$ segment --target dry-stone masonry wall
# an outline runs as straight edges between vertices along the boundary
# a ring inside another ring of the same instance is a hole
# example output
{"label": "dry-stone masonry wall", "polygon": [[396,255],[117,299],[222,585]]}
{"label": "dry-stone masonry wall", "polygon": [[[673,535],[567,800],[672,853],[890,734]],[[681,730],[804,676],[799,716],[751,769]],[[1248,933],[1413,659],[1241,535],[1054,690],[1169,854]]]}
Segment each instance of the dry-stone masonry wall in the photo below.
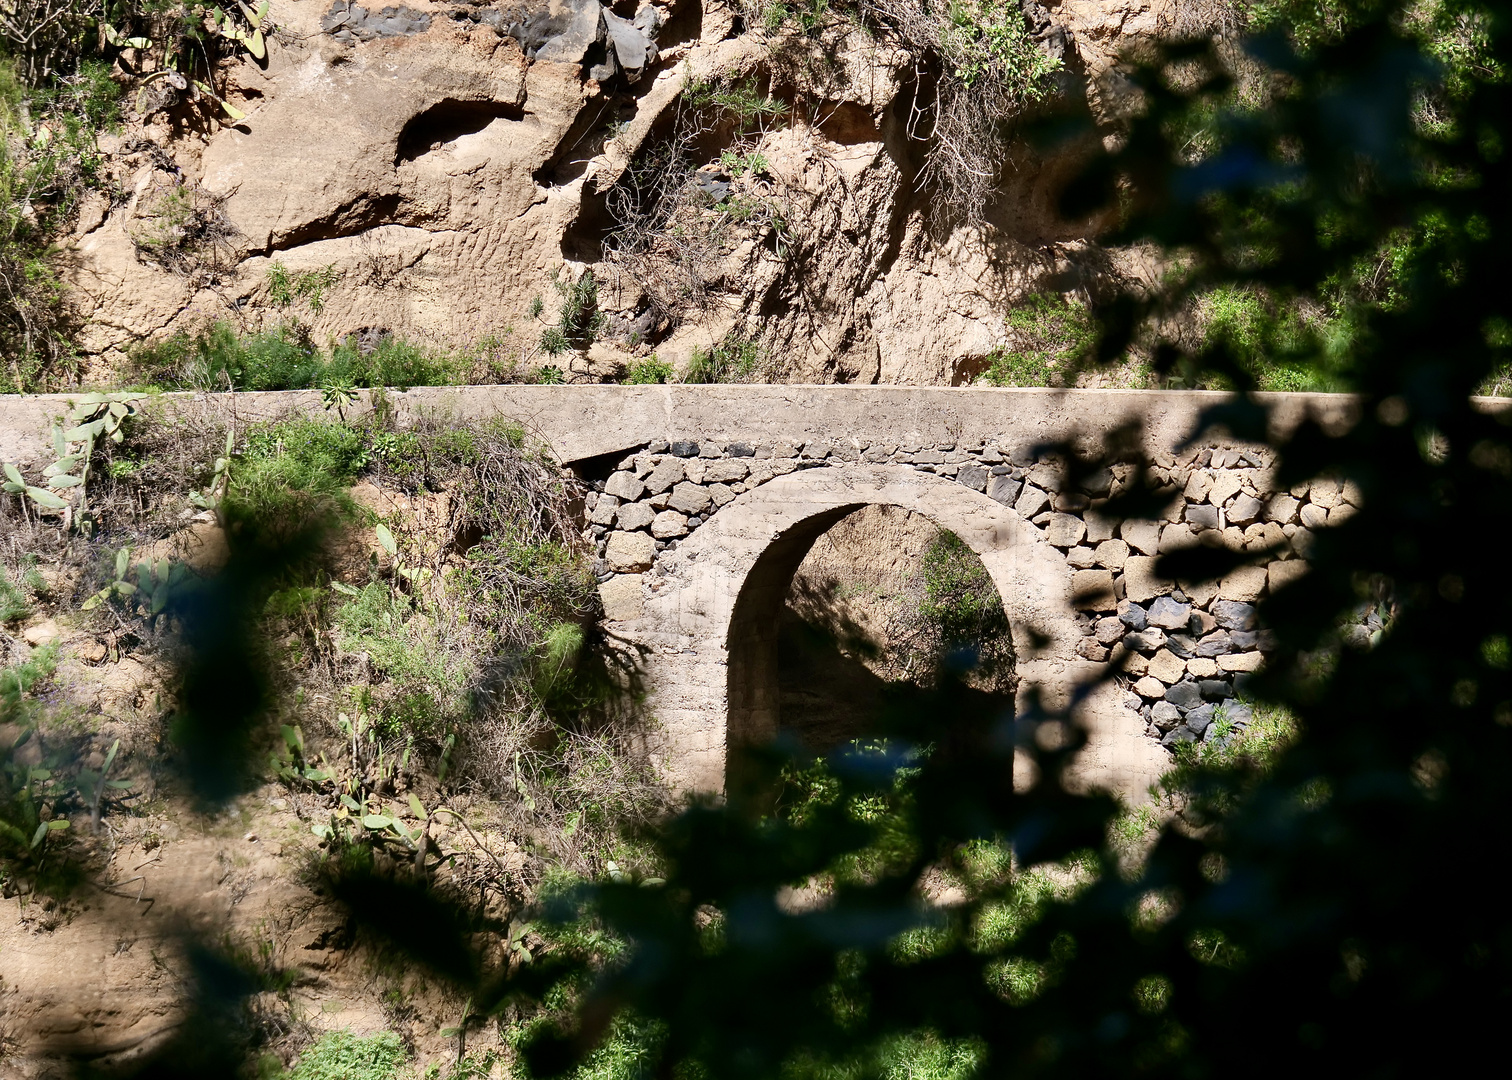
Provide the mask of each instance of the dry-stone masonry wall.
{"label": "dry-stone masonry wall", "polygon": [[[1323,478],[1277,493],[1270,482],[1273,460],[1268,448],[1206,445],[1176,457],[1159,453],[1151,464],[1154,478],[1174,493],[1160,521],[1116,521],[1099,511],[1136,470],[1133,462],[1113,466],[1072,488],[1058,458],[998,444],[902,443],[863,444],[856,440],[813,440],[802,444],[659,437],[625,459],[587,495],[585,538],[596,545],[599,578],[609,618],[640,611],[642,596],[659,588],[658,558],[742,494],[780,475],[853,463],[888,464],[933,473],[985,494],[1032,523],[1067,560],[1082,636],[1076,652],[1087,661],[1103,662],[1122,650],[1131,706],[1146,721],[1146,734],[1168,747],[1245,727],[1252,715],[1241,699],[1245,677],[1262,665],[1268,635],[1256,622],[1255,605],[1265,594],[1306,573],[1305,555],[1315,532],[1352,515],[1361,500],[1353,486]],[[1202,543],[1275,555],[1268,565],[1242,567],[1218,582],[1184,583],[1163,580],[1154,572],[1158,555]],[[1213,724],[1221,714],[1230,724]]]}

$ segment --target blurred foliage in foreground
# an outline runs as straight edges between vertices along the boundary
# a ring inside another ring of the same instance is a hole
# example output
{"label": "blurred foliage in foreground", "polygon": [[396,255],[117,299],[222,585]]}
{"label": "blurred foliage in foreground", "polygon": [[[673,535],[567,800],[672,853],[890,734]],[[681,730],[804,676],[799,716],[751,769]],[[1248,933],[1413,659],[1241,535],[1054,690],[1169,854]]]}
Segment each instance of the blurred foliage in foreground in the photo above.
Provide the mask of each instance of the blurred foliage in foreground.
{"label": "blurred foliage in foreground", "polygon": [[[1124,241],[1154,241],[1181,261],[1163,292],[1110,305],[1097,347],[1112,359],[1137,338],[1149,342],[1157,371],[1257,386],[1237,333],[1196,344],[1160,338],[1166,315],[1220,290],[1259,290],[1282,307],[1335,302],[1360,265],[1391,249],[1390,298],[1348,306],[1353,329],[1343,342],[1302,323],[1288,329],[1287,353],[1333,371],[1363,395],[1358,422],[1342,433],[1308,422],[1281,439],[1280,488],[1325,473],[1353,480],[1368,503],[1357,518],[1320,536],[1311,574],[1261,608],[1280,645],[1255,692],[1295,715],[1299,729],[1264,771],[1243,762],[1189,763],[1184,810],[1133,865],[1119,854],[1112,800],[1064,791],[1059,770],[1080,740],[1072,718],[1039,709],[1012,721],[968,713],[946,686],[925,714],[890,718],[882,748],[834,757],[830,800],[797,819],[755,819],[736,805],[693,808],[662,834],[666,884],[607,883],[593,894],[601,916],[632,947],[598,974],[571,1024],[528,1048],[539,1073],[577,1061],[623,1009],[662,1026],[655,1069],[752,1078],[835,1068],[877,1073],[877,1051],[905,1033],[961,1042],[982,1074],[1267,1076],[1300,1060],[1357,1076],[1443,1072],[1461,1057],[1491,1057],[1512,969],[1512,926],[1491,879],[1510,845],[1499,793],[1512,760],[1512,679],[1508,676],[1509,582],[1483,538],[1505,536],[1512,516],[1512,418],[1477,411],[1469,397],[1507,363],[1511,94],[1502,73],[1511,27],[1503,10],[1444,6],[1480,60],[1446,66],[1423,43],[1416,6],[1350,5],[1345,19],[1297,44],[1276,33],[1246,42],[1251,99],[1236,100],[1230,64],[1206,41],[1170,47],[1131,74],[1144,102],[1120,149],[1093,163],[1066,197],[1072,214],[1121,202]],[[1080,882],[1011,935],[990,929],[1024,872],[1055,864],[1074,867]],[[1402,613],[1378,646],[1358,651],[1330,641],[1336,616],[1383,583]],[[1239,437],[1270,436],[1266,407],[1243,395],[1206,417]],[[1203,550],[1164,568],[1180,577],[1211,577],[1256,556]],[[906,810],[871,820],[853,808],[893,792],[901,769],[910,772]],[[973,877],[969,853],[992,843],[1010,845],[1015,865]],[[1008,782],[1015,747],[1038,758],[1038,783],[1017,796]],[[958,902],[942,908],[921,901],[942,871],[959,883]],[[831,875],[821,903],[793,903],[785,889]],[[843,875],[835,869],[885,840],[889,857]],[[1187,143],[1197,117],[1208,141],[1196,156]]]}
{"label": "blurred foliage in foreground", "polygon": [[[1163,290],[1108,306],[1097,348],[1116,358],[1139,336],[1150,344],[1156,372],[1220,378],[1242,391],[1204,421],[1280,449],[1279,488],[1324,474],[1352,481],[1365,496],[1362,512],[1317,536],[1309,574],[1261,605],[1278,645],[1252,691],[1296,720],[1256,757],[1184,761],[1180,809],[1133,858],[1127,821],[1112,798],[1067,789],[1063,770],[1084,739],[1075,718],[1030,701],[1017,717],[979,714],[958,681],[878,722],[877,739],[834,755],[810,775],[774,746],[770,774],[801,795],[781,814],[759,814],[737,801],[694,805],[656,833],[661,876],[637,882],[616,868],[595,888],[555,894],[553,944],[526,966],[423,880],[333,877],[332,890],[361,925],[470,998],[467,1023],[548,1009],[519,1030],[524,1064],[538,1077],[601,1064],[631,1028],[642,1032],[625,1074],[726,1077],[889,1074],[899,1045],[939,1049],[942,1074],[1269,1077],[1304,1060],[1316,1071],[1375,1076],[1435,1075],[1496,1057],[1512,973],[1512,923],[1493,877],[1512,847],[1501,793],[1512,765],[1512,586],[1491,541],[1512,528],[1512,417],[1478,410],[1470,395],[1508,362],[1512,93],[1501,73],[1512,29],[1502,11],[1448,6],[1485,62],[1446,70],[1413,29],[1418,7],[1358,5],[1316,37],[1263,36],[1247,42],[1254,99],[1236,103],[1230,64],[1206,41],[1169,47],[1130,74],[1143,103],[1119,149],[1091,164],[1067,195],[1068,215],[1119,205],[1125,242],[1152,241],[1181,259]],[[1408,238],[1388,303],[1360,304],[1342,346],[1300,325],[1286,347],[1332,365],[1361,395],[1357,420],[1345,431],[1310,422],[1277,436],[1236,342],[1163,340],[1168,314],[1220,289],[1261,289],[1278,304],[1322,304],[1339,282],[1396,237]],[[1355,649],[1333,633],[1340,614],[1385,588],[1398,612],[1380,642]],[[1166,576],[1207,579],[1269,554],[1198,549],[1163,561]],[[1166,499],[1137,485],[1108,514],[1151,516]],[[1034,759],[1034,783],[1018,793],[1010,783],[1016,754]],[[1189,144],[1195,117],[1206,134],[1199,154]]]}

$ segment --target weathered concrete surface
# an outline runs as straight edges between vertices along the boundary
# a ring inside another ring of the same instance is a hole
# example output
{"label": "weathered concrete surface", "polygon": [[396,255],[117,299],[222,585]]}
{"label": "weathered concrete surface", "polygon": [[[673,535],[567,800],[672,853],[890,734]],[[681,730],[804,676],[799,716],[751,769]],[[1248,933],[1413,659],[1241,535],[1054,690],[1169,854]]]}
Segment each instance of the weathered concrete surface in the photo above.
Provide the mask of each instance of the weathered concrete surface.
{"label": "weathered concrete surface", "polygon": [[[401,418],[426,414],[449,416],[461,422],[504,415],[520,421],[549,444],[562,463],[636,449],[656,437],[675,434],[719,440],[774,441],[853,440],[862,444],[913,440],[924,446],[945,441],[1030,444],[1080,432],[1093,440],[1132,420],[1141,422],[1145,448],[1168,452],[1186,438],[1203,409],[1224,403],[1230,396],[1220,392],[870,386],[718,385],[658,385],[490,386],[419,388],[387,395]],[[0,397],[0,459],[17,461],[46,451],[49,418],[63,413],[73,395],[9,396]],[[319,413],[322,409],[319,391],[222,394],[164,394],[160,400],[177,409],[183,401],[250,421],[295,410]],[[1353,400],[1345,394],[1267,394],[1259,398],[1276,406],[1274,424],[1284,432],[1311,413],[1330,425],[1348,425],[1354,414]],[[367,411],[370,396],[363,394],[354,415]]]}

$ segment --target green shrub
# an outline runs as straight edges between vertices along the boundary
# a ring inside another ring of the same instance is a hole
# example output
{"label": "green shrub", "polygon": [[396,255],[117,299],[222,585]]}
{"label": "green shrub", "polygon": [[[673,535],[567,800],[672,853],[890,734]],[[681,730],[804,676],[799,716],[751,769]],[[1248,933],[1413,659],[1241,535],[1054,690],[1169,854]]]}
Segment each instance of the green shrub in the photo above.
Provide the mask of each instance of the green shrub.
{"label": "green shrub", "polygon": [[277,590],[270,594],[265,605],[265,613],[278,618],[313,621],[317,617],[325,595],[324,591],[313,586],[293,586],[288,588]]}
{"label": "green shrub", "polygon": [[[839,801],[843,786],[832,769],[832,757],[786,762],[779,772],[778,816],[785,823],[796,828],[820,828],[826,817],[839,810],[845,820],[873,827],[873,842],[843,856],[825,870],[825,881],[857,882],[904,864],[917,852],[906,840],[906,831],[901,827],[913,804],[909,784],[917,770],[901,768],[890,787]],[[898,752],[900,746],[881,739],[854,739],[843,749],[852,760],[880,763]],[[905,750],[910,760],[918,760],[919,751]]]}
{"label": "green shrub", "polygon": [[138,199],[135,214],[127,229],[138,255],[173,273],[204,283],[228,268],[235,258],[230,242],[236,229],[222,209],[225,197],[210,192],[191,180],[179,178],[154,184]]}
{"label": "green shrub", "polygon": [[72,221],[82,196],[105,183],[97,137],[114,127],[119,121],[119,89],[110,77],[110,65],[94,61],[81,61],[75,74],[38,89],[23,86],[9,57],[0,56],[0,276],[6,283],[0,294],[0,355],[8,360],[10,387],[18,393],[58,386],[74,356],[70,335],[74,317],[65,302],[63,286],[55,268],[55,241]]}
{"label": "green shrub", "polygon": [[406,1052],[399,1036],[389,1031],[366,1037],[343,1031],[325,1034],[303,1053],[288,1074],[289,1080],[394,1080],[406,1059]]}
{"label": "green shrub", "polygon": [[517,422],[503,418],[493,418],[473,426],[428,425],[410,430],[376,430],[370,436],[371,455],[383,470],[384,478],[410,490],[423,486],[436,491],[447,480],[454,479],[459,471],[482,465],[500,449],[519,450],[524,447],[525,431]]}
{"label": "green shrub", "polygon": [[270,539],[290,538],[307,529],[333,523],[351,516],[356,510],[347,490],[370,459],[364,434],[341,423],[300,419],[261,426],[248,433],[243,454],[233,464],[224,509],[227,518],[252,536]]}
{"label": "green shrub", "polygon": [[984,1055],[981,1047],[970,1039],[944,1039],[932,1030],[890,1035],[871,1053],[860,1059],[845,1060],[823,1059],[804,1059],[790,1063],[781,1073],[783,1080],[924,1080],[967,1080],[977,1074]]}
{"label": "green shrub", "polygon": [[[241,390],[295,390],[314,385],[321,375],[321,354],[294,331],[281,327],[269,333],[251,334],[230,341],[225,333],[218,334],[228,365],[223,368],[229,384]],[[228,331],[223,323],[217,330]]]}
{"label": "green shrub", "polygon": [[[1050,901],[1069,896],[1094,878],[1096,866],[1087,856],[1074,857],[1054,866],[1024,870],[1014,867],[1012,846],[1003,840],[984,838],[964,843],[942,867],[947,882],[971,898],[992,895],[967,924],[946,922],[901,933],[888,947],[893,959],[905,964],[926,962],[963,943],[979,953],[1001,952],[1033,924]],[[912,784],[932,751],[926,748],[896,773],[891,789],[849,794],[832,769],[832,758],[805,765],[787,764],[781,774],[780,816],[785,824],[799,831],[836,827],[835,819],[821,816],[842,809],[846,820],[869,827],[871,840],[864,846],[847,850],[810,884],[820,890],[874,880],[920,856],[911,832],[916,803]],[[826,1062],[823,1069],[799,1068],[797,1075],[924,1075],[945,1076],[970,1075],[980,1050],[965,1040],[943,1040],[932,1031],[903,1032],[879,1046],[865,1059]],[[1011,1001],[1022,1001],[1039,992],[1044,969],[1032,963],[1001,964],[989,974],[1000,992]],[[898,749],[882,741],[856,740],[847,747],[853,758],[885,760]]]}
{"label": "green shrub", "polygon": [[[1443,65],[1446,88],[1452,96],[1460,94],[1466,82],[1478,74],[1503,77],[1503,63],[1495,54],[1487,22],[1476,7],[1447,0],[1423,0],[1412,5],[1408,17],[1401,21],[1400,30],[1425,45],[1425,50]],[[1253,30],[1281,30],[1301,48],[1308,51],[1336,41],[1367,19],[1376,5],[1368,3],[1321,3],[1316,0],[1245,0],[1235,5]]]}
{"label": "green shrub", "polygon": [[221,321],[193,333],[181,331],[157,343],[138,346],[128,354],[132,376],[153,384],[196,389],[265,391],[299,389],[315,385],[324,366],[320,352],[294,328],[283,326],[270,331],[243,334],[229,323]]}
{"label": "green shrub", "polygon": [[770,33],[777,31],[786,23],[791,23],[806,34],[814,34],[833,20],[829,0],[788,0],[788,2],[773,2],[760,4],[755,19]]}
{"label": "green shrub", "polygon": [[365,352],[352,338],[332,346],[328,354],[312,343],[303,327],[288,323],[268,331],[244,332],[222,320],[195,333],[181,331],[157,343],[140,346],[129,354],[133,377],[157,385],[211,390],[222,389],[265,391],[315,388],[333,384],[366,388],[448,385],[455,381],[459,365],[457,358],[392,337],[383,337],[374,348]]}
{"label": "green shrub", "polygon": [[785,114],[788,107],[772,96],[762,94],[755,79],[729,79],[716,76],[710,79],[694,78],[690,77],[684,89],[684,99],[691,109],[709,111],[734,120],[739,130],[743,131],[754,126],[760,126]]}
{"label": "green shrub", "polygon": [[48,646],[38,650],[28,661],[13,667],[0,669],[0,723],[28,722],[34,704],[26,698],[37,685],[51,676],[56,666],[57,650],[55,646]]}
{"label": "green shrub", "polygon": [[769,162],[765,155],[756,151],[741,153],[727,149],[722,151],[719,159],[721,167],[737,178],[749,173],[756,175],[766,174],[770,167]]}
{"label": "green shrub", "polygon": [[924,593],[919,612],[930,641],[943,659],[956,654],[975,675],[991,684],[1005,686],[1012,675],[1014,664],[1011,628],[995,585],[977,555],[953,533],[944,530],[927,548],[922,559]]}
{"label": "green shrub", "polygon": [[670,363],[661,360],[653,353],[652,356],[629,365],[622,383],[639,385],[668,383],[675,372]]}
{"label": "green shrub", "polygon": [[709,349],[695,348],[683,376],[685,383],[724,383],[746,381],[753,376],[762,355],[760,348],[753,340],[737,334],[731,336]]}
{"label": "green shrub", "polygon": [[0,567],[0,624],[6,624],[18,621],[30,614],[31,608],[28,590],[12,582],[9,575],[4,569]]}
{"label": "green shrub", "polygon": [[[0,744],[0,883],[4,883],[19,869],[30,866],[45,853],[48,827],[40,815],[43,803],[52,800],[60,787],[61,777],[54,774],[61,762],[44,753],[39,763],[25,762],[14,753],[29,742],[35,747],[40,741],[35,732],[44,706],[36,699],[36,691],[56,670],[57,649],[55,645],[39,649],[27,662],[0,670],[0,724],[20,726],[20,732],[7,732]],[[67,827],[67,819],[57,819],[56,829]]]}
{"label": "green shrub", "polygon": [[[1024,7],[1013,0],[951,0],[939,3],[877,4],[838,0],[747,0],[748,18],[773,30],[788,22],[810,36],[835,23],[843,7],[847,18],[906,49],[921,70],[930,70],[935,86],[920,181],[933,190],[931,216],[937,226],[961,221],[985,226],[989,207],[999,196],[999,179],[1008,160],[1011,139],[1005,137],[1009,124],[1053,93],[1062,63],[1037,41]],[[688,89],[689,100],[696,106],[712,98],[706,84],[694,83]]]}
{"label": "green shrub", "polygon": [[578,554],[560,541],[545,539],[527,543],[503,531],[487,535],[469,554],[472,569],[482,580],[508,587],[508,595],[500,594],[498,599],[520,607],[523,624],[531,626],[531,641],[541,641],[558,623],[571,619],[589,608],[597,586],[589,568]]}
{"label": "green shrub", "polygon": [[1028,103],[1040,100],[1048,94],[1051,85],[1049,77],[1062,66],[1059,60],[1050,58],[1033,39],[1022,5],[1002,0],[955,0],[947,6],[948,15],[940,32],[940,52],[943,59],[968,91],[986,82],[1010,88],[1021,102]]}
{"label": "green shrub", "polygon": [[575,342],[591,342],[603,329],[604,317],[598,308],[598,288],[595,276],[589,269],[575,282],[557,284],[563,303],[558,325],[566,337]]}
{"label": "green shrub", "polygon": [[1478,389],[1478,393],[1483,396],[1512,397],[1512,363],[1508,363],[1486,380]]}
{"label": "green shrub", "polygon": [[[541,332],[540,349],[553,357],[572,349],[586,349],[603,331],[606,319],[598,307],[598,285],[594,273],[589,269],[576,280],[562,277],[559,270],[552,282],[561,299],[557,323]],[[538,318],[543,306],[536,297],[530,308],[532,315]]]}
{"label": "green shrub", "polygon": [[318,351],[291,329],[281,327],[272,331],[235,337],[226,324],[218,324],[213,334],[213,340],[205,358],[206,366],[199,378],[211,385],[224,381],[236,389],[253,390],[290,390],[316,385],[322,366]]}
{"label": "green shrub", "polygon": [[[1340,358],[1346,354],[1352,329],[1346,319],[1321,315],[1306,320],[1294,308],[1270,301],[1255,290],[1223,287],[1205,294],[1198,303],[1198,319],[1206,347],[1222,346],[1254,380],[1258,389],[1269,391],[1337,391],[1344,388],[1344,374],[1339,368]],[[1214,380],[1207,381],[1214,388],[1226,388]]]}
{"label": "green shrub", "polygon": [[664,1036],[661,1027],[628,1016],[616,1018],[604,1040],[571,1075],[574,1080],[648,1080],[655,1075],[655,1045]]}
{"label": "green shrub", "polygon": [[332,492],[351,485],[368,460],[369,450],[363,432],[344,424],[314,419],[294,419],[254,429],[246,436],[245,463],[256,465],[269,476],[278,478],[292,489],[325,492]]}
{"label": "green shrub", "polygon": [[274,261],[268,272],[268,294],[270,302],[276,307],[287,308],[300,300],[304,301],[313,313],[318,314],[322,311],[327,291],[334,286],[340,275],[333,263],[315,271],[305,271],[291,274],[281,262]]}
{"label": "green shrub", "polygon": [[1229,705],[1225,702],[1215,713],[1212,735],[1199,742],[1177,743],[1175,750],[1175,769],[1162,778],[1161,786],[1168,791],[1182,790],[1190,786],[1192,778],[1200,771],[1234,770],[1241,769],[1253,771],[1258,775],[1268,772],[1283,750],[1294,742],[1298,734],[1297,722],[1289,713],[1275,707],[1251,706],[1254,718],[1242,729],[1236,728],[1229,716]]}
{"label": "green shrub", "polygon": [[978,381],[989,385],[1009,387],[1037,387],[1072,384],[1080,362],[1090,354],[1097,332],[1091,314],[1086,306],[1075,300],[1048,294],[1033,294],[1007,316],[1006,322],[1016,341],[1015,348],[999,347],[988,356],[989,365]]}
{"label": "green shrub", "polygon": [[[346,653],[366,653],[380,682],[374,689],[373,707],[385,737],[408,735],[434,740],[449,726],[524,700],[578,704],[586,693],[576,676],[583,641],[580,624],[593,602],[597,586],[589,565],[543,510],[563,496],[560,479],[526,451],[520,425],[500,420],[467,429],[427,423],[405,431],[380,430],[371,434],[371,457],[379,467],[379,479],[411,489],[450,487],[459,534],[474,536],[465,561],[423,590],[381,582],[363,587],[332,613],[339,647]],[[406,558],[406,540],[399,538],[399,555]]]}
{"label": "green shrub", "polygon": [[456,380],[458,364],[453,357],[386,335],[365,355],[351,337],[332,348],[329,360],[320,372],[319,383],[337,383],[366,388],[389,387],[403,389],[415,386],[448,385]]}
{"label": "green shrub", "polygon": [[385,737],[412,735],[433,737],[441,732],[447,722],[458,718],[466,708],[465,686],[475,672],[465,649],[447,649],[450,634],[416,609],[408,597],[395,592],[387,582],[377,582],[364,587],[355,598],[336,609],[333,620],[342,650],[349,653],[367,653],[375,673],[386,683],[374,698]]}
{"label": "green shrub", "polygon": [[968,1080],[976,1074],[983,1057],[982,1049],[968,1039],[943,1039],[935,1033],[926,1031],[895,1036],[884,1044],[879,1053],[882,1077],[886,1080]]}

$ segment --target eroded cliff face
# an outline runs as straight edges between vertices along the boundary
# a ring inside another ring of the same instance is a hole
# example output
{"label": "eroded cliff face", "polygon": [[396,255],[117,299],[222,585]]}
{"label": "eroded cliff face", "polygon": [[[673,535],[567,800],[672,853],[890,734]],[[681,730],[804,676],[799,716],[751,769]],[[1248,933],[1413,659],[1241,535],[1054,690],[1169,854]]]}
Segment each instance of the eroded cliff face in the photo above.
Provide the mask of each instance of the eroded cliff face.
{"label": "eroded cliff face", "polygon": [[[259,330],[291,316],[270,293],[270,272],[329,273],[319,303],[298,311],[317,341],[379,331],[453,348],[490,339],[527,361],[560,300],[552,285],[594,271],[605,325],[597,340],[553,359],[575,379],[611,379],[649,352],[682,366],[694,350],[735,335],[760,345],[761,376],[779,381],[953,383],[970,377],[973,363],[1005,339],[1004,312],[1026,292],[1069,281],[1093,261],[1117,274],[1140,272],[1127,256],[1088,251],[1100,222],[1059,220],[1054,210],[1058,185],[1076,161],[1015,149],[985,224],[947,224],[920,179],[930,81],[909,49],[843,18],[811,33],[763,29],[721,0],[683,0],[668,7],[578,0],[495,4],[429,2],[378,12],[327,0],[281,0],[271,12],[279,27],[261,67],[245,55],[222,72],[225,96],[247,115],[225,125],[184,104],[134,119],[106,145],[119,198],[86,205],[72,244],[70,279],[89,324],[81,345],[102,371],[118,367],[132,344],[219,318]],[[1062,57],[1061,94],[1084,96],[1097,116],[1116,113],[1118,53],[1171,25],[1172,0],[1069,0],[1047,9],[1032,5],[1043,47]],[[747,92],[777,107],[750,122],[723,105],[690,100],[713,86]]]}

